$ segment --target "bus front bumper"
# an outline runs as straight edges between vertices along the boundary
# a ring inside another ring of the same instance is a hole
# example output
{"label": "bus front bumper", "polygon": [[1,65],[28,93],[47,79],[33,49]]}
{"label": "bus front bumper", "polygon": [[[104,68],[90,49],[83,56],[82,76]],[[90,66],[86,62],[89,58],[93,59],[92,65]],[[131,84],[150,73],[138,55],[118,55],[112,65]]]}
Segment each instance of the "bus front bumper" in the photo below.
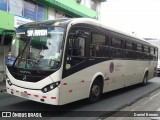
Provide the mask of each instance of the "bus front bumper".
{"label": "bus front bumper", "polygon": [[46,93],[44,93],[40,90],[34,90],[22,88],[14,85],[11,85],[11,86],[7,83],[9,82],[6,82],[6,89],[7,93],[20,97],[31,100],[36,101],[42,103],[54,105],[58,105],[58,98],[59,100],[58,96],[59,92],[58,94],[59,89],[58,87],[53,90]]}

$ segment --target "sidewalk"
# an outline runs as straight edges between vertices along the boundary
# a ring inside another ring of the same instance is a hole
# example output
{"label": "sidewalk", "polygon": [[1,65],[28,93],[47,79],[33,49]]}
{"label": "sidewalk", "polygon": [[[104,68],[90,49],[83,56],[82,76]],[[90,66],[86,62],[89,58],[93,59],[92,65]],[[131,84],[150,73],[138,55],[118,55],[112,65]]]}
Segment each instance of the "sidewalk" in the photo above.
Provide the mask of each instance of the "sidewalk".
{"label": "sidewalk", "polygon": [[8,52],[9,50],[9,46],[0,46],[0,94],[4,93],[6,90],[5,83],[6,82],[2,80],[4,80],[5,72],[5,64],[6,58],[3,57],[7,57]]}
{"label": "sidewalk", "polygon": [[160,120],[160,89],[156,89],[158,90],[154,91],[140,99],[134,102],[133,104],[126,106],[123,108],[119,110],[111,116],[109,117],[107,117],[103,120]]}

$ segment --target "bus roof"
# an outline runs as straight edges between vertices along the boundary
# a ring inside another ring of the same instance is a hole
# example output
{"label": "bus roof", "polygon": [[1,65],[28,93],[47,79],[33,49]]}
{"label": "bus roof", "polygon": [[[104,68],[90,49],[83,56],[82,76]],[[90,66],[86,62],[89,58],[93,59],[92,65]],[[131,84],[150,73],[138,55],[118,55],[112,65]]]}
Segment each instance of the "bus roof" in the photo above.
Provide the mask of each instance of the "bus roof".
{"label": "bus roof", "polygon": [[104,24],[97,20],[89,18],[76,18],[74,19],[73,19],[71,23],[73,24],[84,23],[88,23],[95,26],[108,30],[114,32],[124,35],[130,37],[137,39],[138,41],[141,40],[142,42],[150,45],[153,46],[158,47],[156,46],[155,45],[148,42],[144,39],[133,34],[126,33],[116,29],[110,27]]}
{"label": "bus roof", "polygon": [[144,39],[137,36],[133,34],[126,33],[119,30],[117,30],[106,25],[97,20],[89,18],[66,18],[62,19],[48,20],[42,21],[32,22],[19,26],[19,28],[24,27],[35,27],[39,26],[52,25],[57,22],[59,22],[63,24],[64,25],[72,25],[80,23],[88,24],[99,27],[100,28],[108,30],[114,32],[124,35],[128,37],[131,37],[135,39],[140,42],[139,40],[141,40],[141,42],[142,42],[149,45],[157,47],[157,46],[154,45],[148,42]]}

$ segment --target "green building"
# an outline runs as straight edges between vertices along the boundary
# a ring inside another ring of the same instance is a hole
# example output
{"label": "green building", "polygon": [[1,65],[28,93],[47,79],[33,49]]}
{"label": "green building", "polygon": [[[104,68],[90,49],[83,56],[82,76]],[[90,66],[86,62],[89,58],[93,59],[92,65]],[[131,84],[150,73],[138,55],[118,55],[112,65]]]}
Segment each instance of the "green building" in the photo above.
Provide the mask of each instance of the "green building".
{"label": "green building", "polygon": [[46,20],[50,20],[60,18],[66,18],[79,17],[83,17],[96,18],[97,16],[97,9],[100,4],[100,2],[104,2],[106,0],[0,0],[0,36],[1,40],[0,38],[1,42],[3,37],[5,42],[10,41],[10,40],[12,37],[13,31],[20,25],[29,22],[33,21]]}

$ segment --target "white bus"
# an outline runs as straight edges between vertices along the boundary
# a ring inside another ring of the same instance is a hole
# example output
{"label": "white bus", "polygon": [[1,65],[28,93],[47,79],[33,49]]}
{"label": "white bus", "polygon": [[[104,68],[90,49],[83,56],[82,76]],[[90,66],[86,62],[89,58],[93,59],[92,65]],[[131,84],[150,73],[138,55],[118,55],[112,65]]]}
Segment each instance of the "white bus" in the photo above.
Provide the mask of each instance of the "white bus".
{"label": "white bus", "polygon": [[92,103],[98,101],[103,93],[135,84],[140,83],[146,84],[148,80],[154,77],[156,69],[157,59],[157,47],[137,37],[123,33],[119,31],[109,28],[95,20],[87,18],[76,18],[72,19],[60,19],[47,21],[28,23],[17,28],[15,36],[13,37],[10,55],[8,58],[6,70],[7,77],[6,78],[6,85],[7,93],[35,101],[48,104],[57,105],[62,105],[86,98]]}

